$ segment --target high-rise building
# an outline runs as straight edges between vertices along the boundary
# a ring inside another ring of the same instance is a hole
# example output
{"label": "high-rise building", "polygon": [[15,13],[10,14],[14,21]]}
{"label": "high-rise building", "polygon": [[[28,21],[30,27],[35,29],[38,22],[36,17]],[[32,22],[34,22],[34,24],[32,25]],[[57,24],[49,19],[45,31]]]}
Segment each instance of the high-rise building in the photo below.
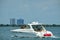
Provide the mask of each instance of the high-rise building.
{"label": "high-rise building", "polygon": [[10,20],[10,24],[13,25],[15,24],[15,18],[11,18]]}
{"label": "high-rise building", "polygon": [[17,25],[24,24],[24,19],[17,19]]}

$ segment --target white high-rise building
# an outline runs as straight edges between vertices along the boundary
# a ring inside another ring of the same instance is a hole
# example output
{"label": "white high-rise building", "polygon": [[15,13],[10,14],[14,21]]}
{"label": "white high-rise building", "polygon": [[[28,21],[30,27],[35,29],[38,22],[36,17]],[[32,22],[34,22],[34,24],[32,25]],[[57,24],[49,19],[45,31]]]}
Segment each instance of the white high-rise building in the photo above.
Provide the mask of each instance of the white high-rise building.
{"label": "white high-rise building", "polygon": [[15,18],[11,18],[10,20],[10,24],[13,25],[15,24]]}

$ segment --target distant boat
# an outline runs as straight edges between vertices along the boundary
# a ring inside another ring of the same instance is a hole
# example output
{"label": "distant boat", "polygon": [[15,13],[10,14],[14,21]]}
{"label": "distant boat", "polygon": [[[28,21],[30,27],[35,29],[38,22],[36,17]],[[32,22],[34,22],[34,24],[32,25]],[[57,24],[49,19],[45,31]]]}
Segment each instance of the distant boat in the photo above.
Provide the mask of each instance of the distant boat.
{"label": "distant boat", "polygon": [[[51,31],[47,31],[42,25],[42,24],[37,22],[33,22],[30,24],[20,26],[20,28],[19,29],[9,30],[13,32],[19,33],[18,36],[20,34],[24,35],[25,33],[25,36],[30,35],[28,36],[35,35],[37,37],[52,37],[53,35]],[[22,35],[20,35],[20,36],[21,36]]]}

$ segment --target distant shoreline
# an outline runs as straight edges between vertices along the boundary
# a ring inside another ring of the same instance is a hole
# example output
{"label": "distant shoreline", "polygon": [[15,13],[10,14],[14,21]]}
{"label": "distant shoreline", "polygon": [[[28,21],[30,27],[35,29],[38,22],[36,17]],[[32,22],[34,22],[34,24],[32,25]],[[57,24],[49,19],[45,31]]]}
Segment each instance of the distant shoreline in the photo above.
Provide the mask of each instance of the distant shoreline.
{"label": "distant shoreline", "polygon": [[[18,25],[14,24],[13,25],[9,24],[0,24],[0,27],[6,27],[10,26],[14,27],[18,26],[19,27],[23,25],[27,25],[26,24],[22,24]],[[44,27],[60,27],[60,25],[53,24],[51,25],[47,24],[43,24]]]}

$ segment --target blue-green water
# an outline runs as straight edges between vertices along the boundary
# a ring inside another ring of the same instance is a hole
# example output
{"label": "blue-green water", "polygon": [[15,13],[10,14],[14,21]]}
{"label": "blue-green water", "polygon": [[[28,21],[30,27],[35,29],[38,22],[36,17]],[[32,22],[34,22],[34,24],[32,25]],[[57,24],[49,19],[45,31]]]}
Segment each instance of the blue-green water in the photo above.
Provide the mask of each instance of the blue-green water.
{"label": "blue-green water", "polygon": [[[14,34],[9,30],[20,28],[18,27],[0,27],[0,40],[60,40],[60,38],[32,38],[34,37],[30,38],[24,38],[16,37],[12,37],[10,36]],[[53,32],[54,35],[60,37],[60,27],[45,27],[46,29],[52,32]]]}

